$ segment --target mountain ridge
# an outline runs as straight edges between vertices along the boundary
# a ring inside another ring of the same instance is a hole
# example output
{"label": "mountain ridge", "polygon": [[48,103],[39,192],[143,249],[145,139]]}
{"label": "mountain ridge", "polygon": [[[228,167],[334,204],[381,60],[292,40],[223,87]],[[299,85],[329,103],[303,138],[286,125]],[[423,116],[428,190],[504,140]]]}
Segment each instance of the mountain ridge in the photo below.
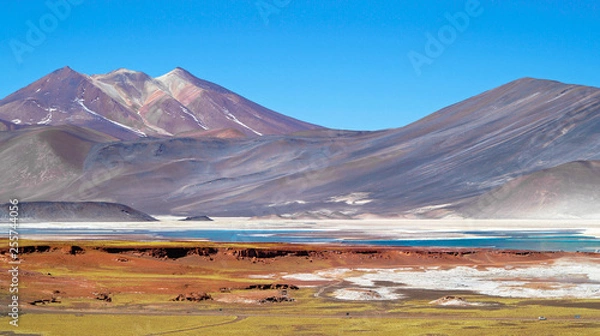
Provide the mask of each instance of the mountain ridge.
{"label": "mountain ridge", "polygon": [[[131,140],[141,137],[170,137],[180,133],[198,130],[236,129],[248,136],[261,136],[267,134],[281,134],[323,128],[282,115],[250,101],[218,85],[198,78],[179,67],[160,77],[153,78],[142,72],[121,68],[103,75],[87,75],[79,73],[67,66],[56,70],[27,86],[0,100],[0,119],[24,127],[32,125],[53,125],[72,124],[92,127],[124,140]],[[3,123],[3,128],[10,126]]]}

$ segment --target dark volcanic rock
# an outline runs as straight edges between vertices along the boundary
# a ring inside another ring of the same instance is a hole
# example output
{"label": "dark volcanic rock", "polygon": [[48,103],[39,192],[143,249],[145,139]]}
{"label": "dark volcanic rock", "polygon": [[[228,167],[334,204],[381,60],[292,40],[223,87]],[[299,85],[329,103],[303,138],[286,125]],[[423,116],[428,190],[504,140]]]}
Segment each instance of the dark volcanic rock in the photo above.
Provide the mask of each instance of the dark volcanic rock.
{"label": "dark volcanic rock", "polygon": [[95,297],[96,295],[96,300],[97,300],[108,302],[112,302],[112,297],[111,293],[94,293]]}
{"label": "dark volcanic rock", "polygon": [[213,221],[210,217],[203,215],[199,216],[191,216],[181,220],[182,221]]}
{"label": "dark volcanic rock", "polygon": [[281,289],[285,289],[296,290],[300,289],[297,286],[288,284],[254,284],[256,285],[251,285],[245,288],[247,290],[264,290]]}
{"label": "dark volcanic rock", "polygon": [[272,303],[289,302],[293,302],[296,300],[293,298],[291,298],[283,296],[271,296],[273,297],[268,297],[264,299],[259,300],[259,303],[263,304],[266,303]]}
{"label": "dark volcanic rock", "polygon": [[[18,204],[18,220],[22,222],[83,222],[87,221],[110,222],[136,222],[157,221],[153,217],[124,205],[120,204],[99,202],[26,202]],[[3,204],[1,206],[0,218],[4,221],[9,220],[9,204]]]}
{"label": "dark volcanic rock", "polygon": [[204,293],[190,293],[186,294],[180,294],[175,298],[170,301],[186,301],[197,302],[209,300],[213,300],[212,296],[210,294]]}
{"label": "dark volcanic rock", "polygon": [[98,250],[113,254],[130,254],[136,256],[143,256],[161,259],[178,259],[183,257],[196,255],[198,256],[209,257],[219,252],[218,248],[206,247],[191,247],[187,248],[183,247],[179,248],[175,247],[159,248],[140,248],[118,247],[102,247]]}
{"label": "dark volcanic rock", "polygon": [[43,299],[35,300],[28,303],[31,305],[47,305],[53,303],[60,303],[62,302],[60,297],[56,296],[54,296],[50,299]]}

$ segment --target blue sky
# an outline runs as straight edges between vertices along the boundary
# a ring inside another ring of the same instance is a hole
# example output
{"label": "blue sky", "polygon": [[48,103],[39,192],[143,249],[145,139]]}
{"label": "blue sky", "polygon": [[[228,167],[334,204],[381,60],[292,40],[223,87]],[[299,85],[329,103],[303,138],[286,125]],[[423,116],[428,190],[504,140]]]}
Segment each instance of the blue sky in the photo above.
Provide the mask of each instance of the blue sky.
{"label": "blue sky", "polygon": [[[333,128],[371,130],[403,126],[446,106],[521,77],[535,77],[600,87],[600,4],[597,0],[583,1],[481,0],[441,1],[211,0],[204,1],[62,0],[48,0],[55,4],[70,2],[69,9],[54,13],[45,1],[4,1],[0,19],[0,98],[5,96],[58,68],[68,65],[77,71],[88,74],[103,73],[123,67],[159,76],[180,65],[201,78],[217,83],[269,108],[296,118]],[[438,40],[443,49],[427,48],[428,34]],[[469,19],[452,26],[445,14]],[[40,29],[45,36],[34,36],[31,29]],[[417,54],[421,65],[416,67],[413,63]]]}

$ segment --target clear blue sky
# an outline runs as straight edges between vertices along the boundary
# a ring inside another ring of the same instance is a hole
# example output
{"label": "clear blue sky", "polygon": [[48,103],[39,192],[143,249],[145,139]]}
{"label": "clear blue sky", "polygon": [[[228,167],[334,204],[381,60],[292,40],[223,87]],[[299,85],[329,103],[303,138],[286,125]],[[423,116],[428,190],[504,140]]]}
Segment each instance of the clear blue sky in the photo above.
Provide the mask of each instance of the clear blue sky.
{"label": "clear blue sky", "polygon": [[[68,65],[77,71],[88,74],[103,73],[123,67],[158,76],[179,65],[201,78],[217,83],[269,108],[300,119],[334,128],[371,130],[403,126],[441,108],[518,78],[535,77],[600,87],[600,2],[596,0],[582,1],[480,0],[481,15],[471,16],[468,27],[454,36],[444,26],[449,23],[444,14],[464,11],[470,1],[318,0],[183,0],[177,1],[77,0],[68,14],[53,21],[52,12],[44,1],[4,1],[0,19],[0,98],[5,96],[58,68]],[[418,75],[408,55],[412,50],[426,57],[426,34],[438,35],[441,30],[450,42],[441,55],[433,53]],[[47,31],[44,38],[37,36],[27,42],[28,22]],[[279,7],[276,12],[262,14],[256,3],[261,3],[265,9]],[[18,55],[22,62],[18,62],[13,49],[15,41],[19,41]],[[58,3],[66,0],[48,0]]]}

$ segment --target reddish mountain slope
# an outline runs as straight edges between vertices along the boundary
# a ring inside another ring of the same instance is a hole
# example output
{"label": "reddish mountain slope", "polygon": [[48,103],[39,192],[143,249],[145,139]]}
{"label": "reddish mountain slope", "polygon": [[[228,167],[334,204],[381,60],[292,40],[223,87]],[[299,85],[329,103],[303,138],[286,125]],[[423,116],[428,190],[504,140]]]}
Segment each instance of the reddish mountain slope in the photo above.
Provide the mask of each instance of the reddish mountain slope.
{"label": "reddish mountain slope", "polygon": [[237,129],[248,135],[285,134],[318,128],[313,125],[290,118],[265,108],[246,99],[220,86],[197,78],[180,67],[156,79],[168,89],[171,94],[199,119],[208,129],[232,128]]}
{"label": "reddish mountain slope", "polygon": [[124,140],[131,140],[143,137],[169,137],[186,132],[203,130],[234,129],[249,136],[284,134],[321,128],[271,111],[215,84],[198,79],[183,69],[178,68],[161,77],[154,79],[143,73],[124,69],[120,69],[105,75],[86,76],[66,67],[50,74],[0,101],[0,121],[0,129],[8,129],[6,122],[24,127],[35,125],[76,125],[94,129]]}

